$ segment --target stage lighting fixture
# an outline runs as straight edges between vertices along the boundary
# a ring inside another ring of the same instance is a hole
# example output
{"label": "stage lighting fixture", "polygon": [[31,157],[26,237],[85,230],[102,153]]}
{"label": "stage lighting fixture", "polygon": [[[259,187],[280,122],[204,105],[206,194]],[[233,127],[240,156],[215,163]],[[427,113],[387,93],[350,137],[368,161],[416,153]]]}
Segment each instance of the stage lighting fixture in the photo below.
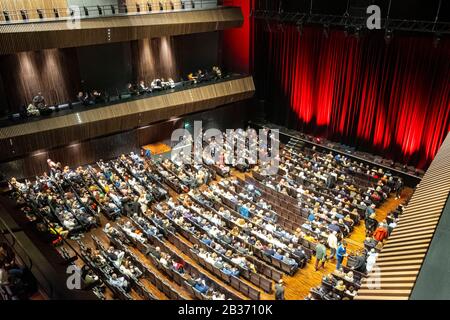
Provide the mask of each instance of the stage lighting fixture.
{"label": "stage lighting fixture", "polygon": [[356,39],[359,39],[361,35],[361,26],[357,26],[355,27],[355,31],[354,35]]}
{"label": "stage lighting fixture", "polygon": [[437,48],[439,45],[441,40],[441,36],[440,33],[436,33],[434,36],[433,40],[433,44],[434,48]]}
{"label": "stage lighting fixture", "polygon": [[349,35],[350,27],[347,25],[345,25],[344,28],[344,33],[346,37]]}
{"label": "stage lighting fixture", "polygon": [[391,41],[393,37],[393,30],[389,28],[387,28],[385,32],[385,37],[384,37],[387,45],[388,44],[391,42]]}
{"label": "stage lighting fixture", "polygon": [[328,24],[324,24],[323,27],[323,33],[326,39],[327,37],[328,39],[329,33],[329,26]]}
{"label": "stage lighting fixture", "polygon": [[298,23],[296,27],[297,30],[300,36],[302,36],[303,30],[303,23]]}

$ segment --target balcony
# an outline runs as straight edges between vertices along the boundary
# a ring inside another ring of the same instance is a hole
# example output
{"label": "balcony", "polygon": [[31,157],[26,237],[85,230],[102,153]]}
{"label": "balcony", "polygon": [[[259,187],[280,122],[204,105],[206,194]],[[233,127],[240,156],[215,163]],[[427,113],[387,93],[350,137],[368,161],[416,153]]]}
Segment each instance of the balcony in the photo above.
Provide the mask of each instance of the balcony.
{"label": "balcony", "polygon": [[238,27],[243,24],[243,16],[240,8],[216,6],[216,1],[204,0],[200,1],[164,1],[164,4],[155,8],[147,5],[136,7],[139,3],[132,1],[136,6],[108,6],[56,9],[57,15],[52,9],[42,10],[37,17],[29,12],[22,10],[18,12],[7,11],[2,13],[2,21],[0,21],[0,54],[10,54],[23,51],[30,51],[54,48],[76,47],[99,44],[137,40],[147,38],[215,31]]}

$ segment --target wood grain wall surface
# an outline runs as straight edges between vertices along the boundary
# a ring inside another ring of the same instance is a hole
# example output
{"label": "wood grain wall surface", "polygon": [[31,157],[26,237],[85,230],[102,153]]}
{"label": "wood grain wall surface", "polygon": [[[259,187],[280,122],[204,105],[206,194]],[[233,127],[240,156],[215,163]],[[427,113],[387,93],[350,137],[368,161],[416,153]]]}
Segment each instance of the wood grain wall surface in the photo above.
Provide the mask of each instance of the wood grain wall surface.
{"label": "wood grain wall surface", "polygon": [[78,141],[82,141],[147,125],[153,123],[184,115],[209,109],[247,99],[252,97],[255,90],[253,78],[249,76],[199,87],[142,99],[125,102],[109,106],[79,112],[57,117],[40,120],[8,127],[0,128],[0,147],[3,151],[0,155],[0,162],[25,155],[29,153],[65,145]]}
{"label": "wood grain wall surface", "polygon": [[0,25],[0,54],[6,54],[24,51],[29,51],[56,48],[77,47],[112,42],[119,42],[157,37],[215,31],[242,26],[243,16],[239,7],[224,7],[204,10],[160,12],[133,15],[83,19],[79,23],[78,29],[66,21],[35,22],[16,24],[6,24]]}
{"label": "wood grain wall surface", "polygon": [[376,263],[377,269],[363,282],[356,298],[358,300],[407,300],[411,293],[421,267],[423,263],[450,192],[450,134],[448,134],[440,149],[414,193],[399,222],[380,253]]}
{"label": "wood grain wall surface", "polygon": [[20,112],[20,106],[27,106],[38,92],[42,92],[48,105],[64,104],[70,101],[76,101],[76,95],[80,90],[87,91],[98,90],[105,91],[110,95],[117,95],[117,92],[125,91],[127,83],[137,83],[141,80],[145,80],[148,85],[155,78],[173,78],[177,83],[182,78],[186,78],[188,73],[201,69],[210,69],[215,65],[220,65],[218,58],[219,36],[217,32],[208,32],[199,34],[175,36],[167,36],[156,38],[63,49],[48,49],[37,51],[20,52],[15,54],[0,55],[0,116]]}

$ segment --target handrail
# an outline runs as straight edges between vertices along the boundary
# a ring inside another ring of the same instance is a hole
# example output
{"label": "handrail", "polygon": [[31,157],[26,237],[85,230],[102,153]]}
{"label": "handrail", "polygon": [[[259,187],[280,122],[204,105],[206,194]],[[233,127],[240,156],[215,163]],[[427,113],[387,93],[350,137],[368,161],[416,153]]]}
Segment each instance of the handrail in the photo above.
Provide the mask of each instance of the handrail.
{"label": "handrail", "polygon": [[[133,6],[125,4],[111,4],[84,6],[78,6],[60,7],[49,9],[42,9],[38,8],[29,10],[25,9],[13,10],[2,9],[0,13],[0,25],[8,25],[30,23],[41,22],[66,21],[76,19],[84,19],[117,16],[124,16],[148,14],[161,12],[187,10],[185,11],[207,9],[219,7],[216,0],[182,0],[160,1],[150,0],[148,1],[137,1],[133,2]],[[30,18],[35,15],[38,18]]]}

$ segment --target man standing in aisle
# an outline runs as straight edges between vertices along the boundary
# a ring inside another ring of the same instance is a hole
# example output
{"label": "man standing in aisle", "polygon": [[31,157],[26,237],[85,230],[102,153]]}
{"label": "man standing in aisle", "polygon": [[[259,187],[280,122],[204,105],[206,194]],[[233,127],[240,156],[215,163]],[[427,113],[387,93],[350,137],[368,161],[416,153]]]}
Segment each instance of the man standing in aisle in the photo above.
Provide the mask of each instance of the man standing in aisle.
{"label": "man standing in aisle", "polygon": [[338,232],[334,231],[330,233],[327,240],[327,243],[330,249],[330,256],[327,258],[330,259],[334,259],[338,245],[337,233]]}
{"label": "man standing in aisle", "polygon": [[284,282],[281,278],[275,286],[275,299],[278,300],[285,300],[284,294],[285,292]]}
{"label": "man standing in aisle", "polygon": [[316,246],[315,250],[316,252],[315,271],[318,271],[319,267],[319,262],[321,267],[324,267],[326,259],[326,248],[322,239]]}
{"label": "man standing in aisle", "polygon": [[341,241],[339,245],[336,252],[336,260],[337,258],[336,268],[337,270],[340,269],[342,263],[345,256],[347,256],[346,249],[346,243],[345,241]]}

